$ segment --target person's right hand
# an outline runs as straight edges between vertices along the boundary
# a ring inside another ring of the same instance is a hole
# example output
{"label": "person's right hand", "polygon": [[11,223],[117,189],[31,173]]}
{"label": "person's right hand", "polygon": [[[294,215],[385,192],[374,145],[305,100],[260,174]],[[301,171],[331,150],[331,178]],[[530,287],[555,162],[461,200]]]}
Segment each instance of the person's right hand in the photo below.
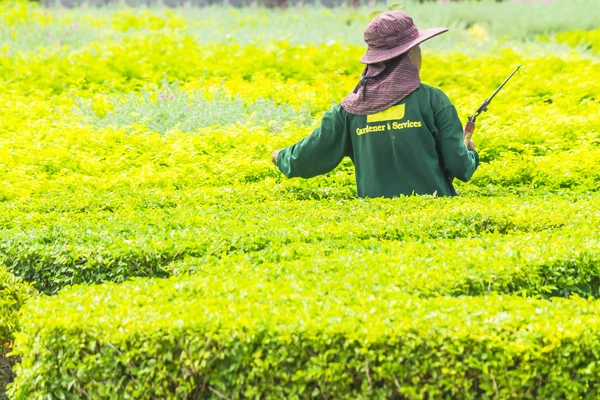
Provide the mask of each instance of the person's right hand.
{"label": "person's right hand", "polygon": [[467,146],[468,150],[475,150],[475,146],[473,141],[471,140],[470,140]]}
{"label": "person's right hand", "polygon": [[275,150],[272,154],[272,160],[273,164],[277,165],[277,158],[280,151],[281,150]]}

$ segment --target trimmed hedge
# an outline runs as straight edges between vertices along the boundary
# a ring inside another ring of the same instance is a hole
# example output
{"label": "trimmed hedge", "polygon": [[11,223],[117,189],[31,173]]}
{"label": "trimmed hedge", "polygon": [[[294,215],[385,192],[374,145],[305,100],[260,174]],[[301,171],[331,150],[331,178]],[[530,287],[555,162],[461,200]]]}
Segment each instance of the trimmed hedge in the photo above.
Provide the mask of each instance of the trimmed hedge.
{"label": "trimmed hedge", "polygon": [[562,227],[577,226],[579,230],[589,231],[600,224],[600,199],[573,201],[552,195],[545,199],[495,198],[437,199],[429,198],[401,198],[392,200],[340,201],[334,199],[317,202],[261,202],[256,198],[249,204],[203,204],[204,199],[191,196],[180,200],[183,206],[161,207],[146,207],[124,201],[122,209],[105,211],[89,209],[84,212],[43,212],[43,208],[17,212],[9,209],[2,217],[5,228],[0,231],[0,262],[4,262],[13,273],[35,284],[40,291],[53,294],[66,285],[85,283],[121,282],[133,277],[166,277],[171,274],[169,264],[187,257],[201,258],[207,263],[229,255],[254,255],[261,262],[277,262],[292,244],[310,249],[325,245],[332,251],[343,249],[355,251],[368,251],[371,245],[365,242],[371,240],[378,242],[418,239],[468,238],[490,233],[508,234],[522,232],[552,231]]}
{"label": "trimmed hedge", "polygon": [[532,398],[597,398],[600,394],[600,353],[600,302],[578,298],[545,300],[506,295],[424,299],[397,291],[385,291],[368,281],[328,282],[305,280],[303,271],[287,271],[286,282],[237,275],[199,276],[184,279],[142,280],[121,284],[70,288],[53,297],[44,297],[27,305],[22,332],[17,339],[17,352],[24,357],[11,393],[16,398],[119,398],[124,399],[181,398],[391,398]]}
{"label": "trimmed hedge", "polygon": [[380,242],[376,240],[367,240],[345,247],[344,243],[333,241],[311,245],[297,243],[261,254],[236,254],[206,264],[206,259],[190,258],[167,266],[176,276],[190,273],[215,279],[226,279],[278,282],[285,286],[300,273],[303,283],[309,288],[316,286],[332,288],[341,283],[376,287],[378,291],[407,293],[423,297],[468,295],[473,296],[484,295],[493,292],[548,298],[555,297],[570,297],[573,293],[583,297],[600,297],[600,229],[581,232],[565,229],[545,233],[505,235],[492,234],[473,238],[447,239],[399,242]]}
{"label": "trimmed hedge", "polygon": [[15,333],[19,328],[19,310],[25,302],[28,299],[34,295],[33,289],[27,284],[16,278],[6,270],[4,266],[0,265],[0,399],[4,399],[6,384],[10,382],[13,378],[12,369],[15,359],[7,356],[11,349]]}
{"label": "trimmed hedge", "polygon": [[0,264],[0,346],[12,340],[14,332],[18,329],[19,325],[18,311],[23,304],[35,293],[31,286],[17,278],[7,271],[5,267]]}

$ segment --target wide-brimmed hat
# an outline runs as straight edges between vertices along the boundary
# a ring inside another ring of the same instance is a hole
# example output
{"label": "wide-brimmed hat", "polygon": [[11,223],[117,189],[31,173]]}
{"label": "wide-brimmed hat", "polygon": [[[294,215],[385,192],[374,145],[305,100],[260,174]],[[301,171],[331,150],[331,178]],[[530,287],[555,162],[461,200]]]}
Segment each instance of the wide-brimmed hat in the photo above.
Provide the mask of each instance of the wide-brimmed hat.
{"label": "wide-brimmed hat", "polygon": [[435,28],[424,30],[418,30],[411,17],[404,13],[399,11],[386,11],[373,19],[366,28],[364,34],[364,39],[368,46],[367,51],[360,60],[361,63],[368,64],[374,64],[386,61],[394,58],[406,52],[415,46],[435,36],[448,31],[448,28]]}

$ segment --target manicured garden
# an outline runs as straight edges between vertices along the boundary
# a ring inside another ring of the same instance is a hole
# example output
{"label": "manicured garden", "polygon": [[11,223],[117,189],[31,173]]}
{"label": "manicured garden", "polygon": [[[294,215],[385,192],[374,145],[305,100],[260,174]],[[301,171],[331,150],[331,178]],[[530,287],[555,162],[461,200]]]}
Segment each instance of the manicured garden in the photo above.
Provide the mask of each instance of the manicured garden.
{"label": "manicured garden", "polygon": [[34,3],[0,3],[0,399],[105,398],[597,398],[600,394],[600,172],[600,15],[592,0],[548,2],[406,3],[403,10],[413,15],[418,27],[449,26],[452,31],[423,45],[422,81],[442,89],[455,104],[463,122],[519,63],[525,66],[479,119],[474,138],[482,163],[469,183],[457,182],[458,198],[421,196],[386,199],[357,199],[353,165],[348,158],[330,174],[309,180],[286,179],[270,161],[272,151],[292,144],[316,128],[323,114],[355,87],[363,67],[358,61],[365,48],[361,35],[375,8],[296,6],[283,11],[254,8],[44,8]]}

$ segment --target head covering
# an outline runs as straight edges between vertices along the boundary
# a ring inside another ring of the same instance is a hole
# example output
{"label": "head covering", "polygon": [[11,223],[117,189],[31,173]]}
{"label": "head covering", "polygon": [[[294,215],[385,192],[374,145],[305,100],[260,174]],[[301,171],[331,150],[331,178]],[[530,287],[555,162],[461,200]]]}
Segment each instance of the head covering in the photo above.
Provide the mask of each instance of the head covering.
{"label": "head covering", "polygon": [[348,112],[359,115],[369,115],[386,109],[401,101],[420,86],[420,78],[418,69],[410,59],[407,53],[411,48],[430,38],[445,32],[448,28],[436,28],[420,31],[416,27],[411,17],[399,11],[387,11],[374,18],[365,29],[364,39],[368,46],[367,50],[360,61],[366,65],[358,85],[341,103],[342,107]]}
{"label": "head covering", "polygon": [[368,46],[367,51],[359,61],[365,64],[373,64],[383,62],[394,58],[406,52],[411,48],[435,36],[448,31],[448,28],[434,28],[422,31],[418,30],[411,17],[404,13],[399,11],[387,11],[374,18],[369,24],[365,30],[364,35],[364,39]]}

